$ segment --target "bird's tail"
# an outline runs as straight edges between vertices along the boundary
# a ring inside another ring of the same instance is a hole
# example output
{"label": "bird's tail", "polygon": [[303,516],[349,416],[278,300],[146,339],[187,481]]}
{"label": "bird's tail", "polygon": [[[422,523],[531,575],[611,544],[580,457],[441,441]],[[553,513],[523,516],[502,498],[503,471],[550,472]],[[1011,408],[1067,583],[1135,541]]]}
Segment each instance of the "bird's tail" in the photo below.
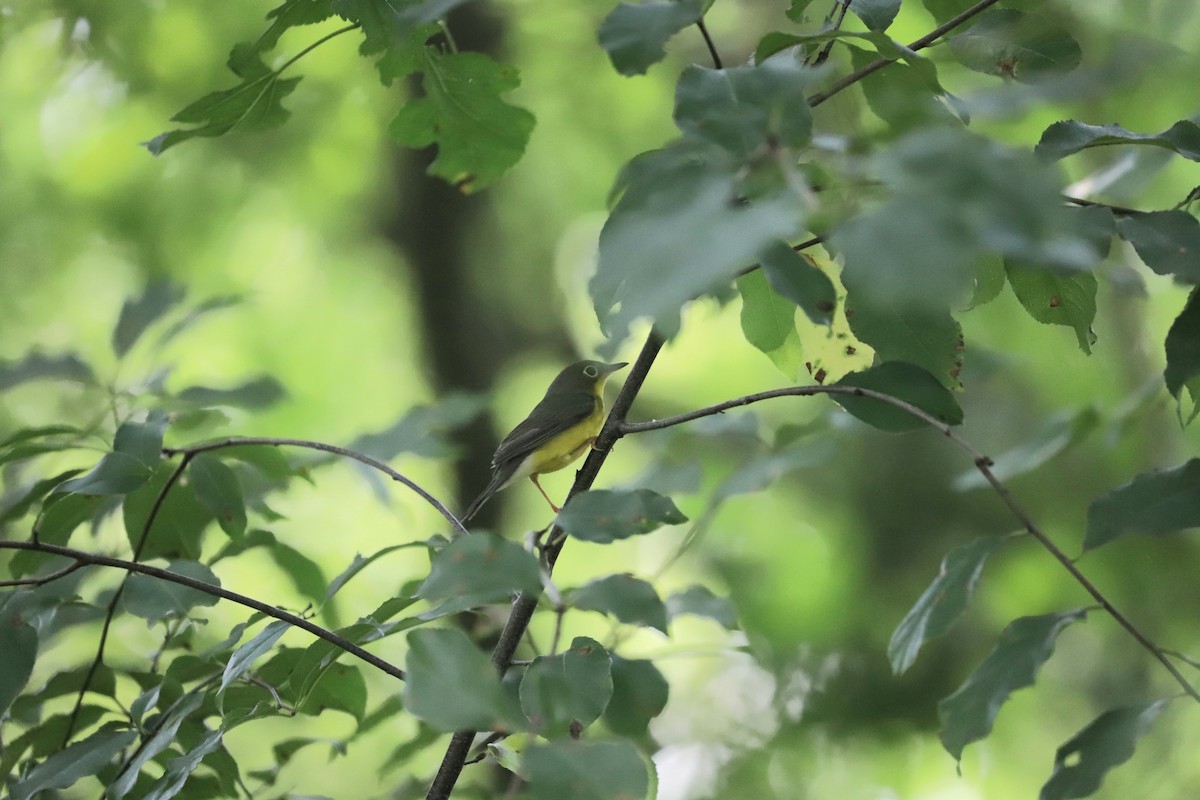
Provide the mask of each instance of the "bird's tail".
{"label": "bird's tail", "polygon": [[461,518],[461,522],[465,522],[472,518],[489,499],[498,491],[505,486],[511,476],[505,474],[498,469],[493,475],[487,486],[475,499],[469,506]]}

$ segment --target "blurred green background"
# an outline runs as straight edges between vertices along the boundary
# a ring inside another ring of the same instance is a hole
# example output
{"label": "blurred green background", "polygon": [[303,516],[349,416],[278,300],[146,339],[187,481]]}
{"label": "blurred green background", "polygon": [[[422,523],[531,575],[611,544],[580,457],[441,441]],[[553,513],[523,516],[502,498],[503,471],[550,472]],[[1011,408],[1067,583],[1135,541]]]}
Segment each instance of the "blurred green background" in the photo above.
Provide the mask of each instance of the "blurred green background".
{"label": "blurred green background", "polygon": [[[700,37],[686,31],[647,77],[619,78],[594,40],[609,3],[520,0],[468,7],[451,22],[461,46],[488,48],[521,71],[523,86],[510,97],[539,119],[524,160],[493,190],[466,199],[421,174],[429,155],[398,152],[385,133],[405,88],[383,89],[350,35],[333,40],[302,59],[288,125],[266,133],[188,142],[154,159],[139,144],[166,129],[171,115],[203,93],[231,83],[223,65],[232,44],[257,37],[272,2],[19,1],[0,10],[0,359],[78,350],[112,385],[131,390],[156,367],[170,367],[167,386],[230,386],[267,372],[288,388],[285,402],[207,433],[290,436],[343,444],[455,391],[482,392],[492,413],[464,431],[454,458],[401,457],[396,465],[458,509],[482,486],[494,441],[530,408],[555,372],[577,354],[590,357],[601,339],[585,289],[608,189],[624,161],[671,138],[672,83],[682,65],[707,59]],[[668,641],[652,631],[618,636],[621,655],[653,658],[672,681],[672,703],[651,729],[659,744],[660,798],[1031,798],[1050,773],[1055,748],[1104,709],[1174,692],[1164,672],[1101,612],[1067,631],[1035,687],[1015,694],[988,739],[967,748],[960,775],[937,741],[936,701],[954,691],[1014,617],[1086,605],[1089,599],[1032,541],[1014,541],[990,561],[969,615],[901,678],[890,675],[885,652],[890,633],[954,546],[1017,528],[991,492],[954,486],[971,464],[935,434],[891,436],[865,429],[821,399],[782,399],[702,424],[620,442],[599,483],[667,486],[704,535],[656,581],[662,596],[696,582],[733,597],[759,659],[710,620],[682,619]],[[1186,295],[1118,243],[1103,266],[1094,355],[1084,356],[1069,329],[1035,324],[1010,294],[961,316],[967,338],[963,435],[990,455],[1073,437],[1065,451],[1010,484],[1018,499],[1069,553],[1078,554],[1087,503],[1144,470],[1178,465],[1196,450],[1196,433],[1182,431],[1161,381],[1163,337]],[[1190,0],[1139,2],[1039,3],[1082,41],[1085,65],[1069,80],[1032,88],[948,68],[941,81],[972,108],[972,128],[1029,149],[1049,122],[1070,118],[1153,133],[1199,111],[1200,8]],[[272,531],[335,574],[356,554],[445,531],[435,514],[397,489],[381,504],[356,471],[339,466],[288,492]],[[682,334],[660,355],[631,418],[658,417],[795,380],[741,339],[737,305],[704,300],[688,309]],[[1079,565],[1156,641],[1199,657],[1200,551],[1192,534],[1156,539],[1128,537],[1085,557]],[[1101,147],[1064,162],[1073,193],[1148,210],[1170,207],[1200,181],[1196,165],[1160,154]],[[282,783],[297,794],[357,798],[430,775],[441,755],[437,746],[375,778],[415,726],[402,717],[341,758],[296,758]],[[1159,720],[1130,763],[1111,774],[1098,797],[1181,798],[1200,793],[1200,715],[1180,700]],[[123,300],[157,277],[179,282],[193,301],[234,294],[244,299],[158,353],[139,348],[119,370],[108,341]],[[616,570],[656,577],[687,531],[681,527],[615,546],[569,544],[556,576],[564,588]],[[21,425],[102,420],[111,399],[101,392],[58,384],[21,387],[0,396],[0,435]],[[798,425],[812,438],[811,459],[765,492],[739,495],[706,514],[712,489]],[[761,34],[782,22],[783,3],[752,1],[715,4],[708,22],[727,64],[743,63]],[[344,735],[350,723],[329,712],[317,720],[269,720],[235,731],[227,741],[248,771],[268,764],[271,737]],[[365,613],[429,567],[416,550],[385,558],[343,593],[343,616]],[[304,603],[265,558],[246,557],[219,570],[224,585],[290,608]],[[490,506],[484,523],[517,538],[549,520],[537,492],[519,485]],[[854,88],[821,108],[816,125],[825,131],[888,138]],[[907,0],[891,35],[909,41],[934,26],[923,5]],[[157,634],[132,627],[112,651],[116,659],[148,658]],[[288,32],[277,51],[284,58],[339,25],[337,20]],[[574,611],[565,633],[614,641],[606,620]],[[828,361],[841,345],[806,330],[806,355]],[[244,615],[221,606],[208,632],[217,640]],[[565,495],[572,469],[543,481],[552,495]],[[86,659],[86,642],[61,643],[62,660]],[[122,534],[103,528],[89,547],[116,548]],[[84,592],[101,593],[116,577],[95,574]],[[396,688],[381,677],[372,681],[373,703]],[[399,639],[378,652],[402,662]],[[168,442],[190,441],[199,433],[168,431]],[[534,632],[548,640],[551,619],[537,619]]]}

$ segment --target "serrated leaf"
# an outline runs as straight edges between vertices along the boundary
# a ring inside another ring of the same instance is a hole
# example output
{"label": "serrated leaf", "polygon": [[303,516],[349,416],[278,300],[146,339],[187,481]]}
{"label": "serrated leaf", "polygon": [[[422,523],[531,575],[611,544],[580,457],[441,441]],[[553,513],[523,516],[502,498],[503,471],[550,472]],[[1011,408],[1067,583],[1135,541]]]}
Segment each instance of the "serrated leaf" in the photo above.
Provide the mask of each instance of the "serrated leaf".
{"label": "serrated leaf", "polygon": [[826,325],[830,324],[836,305],[836,292],[831,280],[815,263],[811,258],[799,253],[783,242],[774,242],[764,249],[760,256],[761,270],[770,286],[774,291],[796,304],[813,323]]}
{"label": "serrated leaf", "polygon": [[109,764],[116,755],[135,741],[138,735],[134,731],[123,729],[116,723],[109,723],[83,740],[73,743],[50,757],[33,769],[21,780],[11,786],[9,797],[13,800],[27,800],[38,792],[49,789],[58,789],[70,787],[81,778],[94,775]]}
{"label": "serrated leaf", "polygon": [[599,43],[606,52],[618,73],[628,76],[642,74],[665,56],[665,44],[675,34],[700,20],[703,14],[703,0],[653,0],[643,3],[619,3],[608,15],[599,27],[598,34]]}
{"label": "serrated leaf", "polygon": [[1087,527],[1084,543],[1084,550],[1096,548],[1126,534],[1134,533],[1167,534],[1200,526],[1200,459],[1191,459],[1181,467],[1139,475],[1130,483],[1104,494],[1089,506],[1087,514]]}
{"label": "serrated leaf", "polygon": [[[1184,308],[1172,324],[1165,341],[1166,368],[1164,372],[1164,378],[1167,388],[1177,403],[1177,411],[1181,421],[1188,425],[1200,412],[1200,292],[1193,290]],[[1193,405],[1189,413],[1184,414],[1182,392],[1186,386]]]}
{"label": "serrated leaf", "polygon": [[151,281],[146,287],[140,297],[127,299],[123,304],[118,320],[112,335],[112,348],[118,358],[122,357],[131,349],[147,328],[183,299],[184,291],[181,287],[169,281]]}
{"label": "serrated leaf", "polygon": [[1133,757],[1137,741],[1150,727],[1170,700],[1163,699],[1154,702],[1121,707],[1106,711],[1060,747],[1056,752],[1053,773],[1039,794],[1039,800],[1064,800],[1087,797],[1099,789],[1107,772]]}
{"label": "serrated leaf", "polygon": [[[121,598],[125,610],[134,615],[152,621],[185,615],[196,606],[214,606],[219,598],[194,588],[143,574],[130,574]],[[176,561],[167,566],[168,571],[219,587],[221,582],[205,565],[191,561]]]}
{"label": "serrated leaf", "polygon": [[1116,222],[1117,231],[1121,237],[1130,243],[1141,259],[1151,270],[1160,275],[1173,275],[1176,279],[1193,284],[1200,282],[1200,220],[1185,211],[1173,210],[1122,215]]}
{"label": "serrated leaf", "polygon": [[0,661],[0,717],[4,716],[13,702],[23,691],[32,673],[38,650],[38,637],[35,629],[23,620],[18,615],[0,612],[0,653],[4,654]]}
{"label": "serrated leaf", "polygon": [[34,349],[19,360],[0,360],[0,392],[31,381],[46,380],[64,380],[87,384],[95,384],[96,380],[90,366],[75,354],[67,354],[56,356],[47,356]]}
{"label": "serrated leaf", "polygon": [[520,728],[521,713],[515,699],[504,690],[495,668],[485,654],[460,630],[415,630],[408,635],[407,679],[404,688],[405,707],[413,714],[435,728],[443,731],[505,729],[512,730]]}
{"label": "serrated leaf", "polygon": [[796,235],[802,224],[800,200],[785,190],[774,191],[746,202],[739,202],[740,165],[723,152],[696,142],[677,142],[664,149],[640,155],[627,165],[617,185],[622,192],[600,235],[598,266],[588,286],[601,327],[614,344],[624,340],[633,321],[647,317],[671,330],[684,303],[728,281],[755,260],[766,244]]}
{"label": "serrated leaf", "polygon": [[1089,271],[1066,274],[1046,268],[1034,268],[1006,261],[1006,274],[1009,284],[1020,303],[1037,322],[1073,328],[1081,350],[1089,355],[1096,338],[1091,326],[1096,314],[1097,280]]}
{"label": "serrated leaf", "polygon": [[901,0],[851,0],[850,8],[870,30],[884,31],[891,25],[900,10]]}
{"label": "serrated leaf", "polygon": [[449,53],[430,47],[422,47],[420,68],[425,96],[410,100],[389,125],[389,134],[398,144],[418,148],[437,143],[438,155],[428,168],[428,173],[443,178],[467,194],[482,189],[498,180],[523,154],[535,121],[532,114],[503,100],[501,96],[520,85],[516,68],[498,64],[486,55],[472,52]]}
{"label": "serrated leaf", "polygon": [[208,453],[199,453],[194,456],[188,465],[188,476],[198,501],[217,521],[220,526],[230,537],[237,538],[245,533],[247,522],[246,510],[241,487],[236,474],[215,455]]}
{"label": "serrated leaf", "polygon": [[651,584],[627,574],[617,574],[593,580],[569,593],[569,604],[578,609],[596,611],[611,615],[623,623],[650,626],[666,634],[668,625],[666,608]]}
{"label": "serrated leaf", "polygon": [[911,667],[924,643],[943,635],[965,610],[977,584],[987,559],[1005,540],[1001,538],[988,537],[977,539],[948,553],[941,563],[938,575],[905,616],[893,633],[888,646],[888,655],[894,674],[901,674]]}
{"label": "serrated leaf", "polygon": [[522,708],[530,722],[532,731],[547,738],[568,736],[578,739],[579,733],[602,715],[613,693],[610,656],[606,649],[597,642],[587,637],[576,637],[568,650],[558,655],[538,657],[527,667],[520,683],[519,696]]}
{"label": "serrated leaf", "polygon": [[1011,78],[1024,83],[1033,83],[1049,75],[1071,71],[1079,65],[1082,55],[1080,46],[1068,31],[1042,16],[1011,9],[992,9],[981,14],[972,26],[947,38],[950,48],[963,64],[974,71]]}
{"label": "serrated leaf", "polygon": [[153,155],[159,155],[170,147],[195,137],[215,137],[223,135],[236,128],[245,131],[257,131],[269,129],[283,124],[291,114],[282,105],[282,101],[295,90],[301,78],[282,78],[279,72],[267,68],[254,44],[241,44],[234,47],[227,62],[227,67],[243,80],[234,87],[208,94],[184,108],[173,117],[172,121],[193,125],[187,128],[176,128],[158,135],[144,144]]}
{"label": "serrated leaf", "polygon": [[1054,161],[1088,148],[1111,145],[1146,145],[1165,148],[1193,161],[1200,161],[1200,126],[1189,120],[1183,120],[1175,123],[1167,130],[1157,134],[1137,134],[1117,125],[1089,125],[1072,119],[1051,124],[1043,133],[1034,152]]}
{"label": "serrated leaf", "polygon": [[597,543],[607,543],[651,532],[664,525],[677,525],[688,521],[671,500],[646,488],[628,491],[606,490],[592,490],[573,496],[556,518],[556,524],[576,538]]}
{"label": "serrated leaf", "polygon": [[261,376],[229,389],[216,389],[208,387],[196,386],[186,388],[177,395],[178,399],[185,403],[197,406],[232,406],[249,410],[262,410],[270,407],[286,397],[286,392],[277,380],[269,376]]}
{"label": "serrated leaf", "polygon": [[813,119],[804,95],[813,78],[813,72],[793,59],[775,59],[758,65],[718,69],[710,69],[694,65],[685,69],[678,82],[675,97],[674,119],[683,135],[720,147],[739,159],[746,159],[766,146],[803,147],[811,140]]}
{"label": "serrated leaf", "polygon": [[[995,457],[990,469],[997,479],[1004,482],[1018,476],[1030,473],[1084,439],[1099,426],[1101,420],[1099,412],[1094,408],[1088,407],[1080,410],[1067,410],[1051,416],[1036,432],[1029,436],[1028,441]],[[974,467],[957,476],[952,487],[957,491],[967,491],[991,486],[986,478]]]}
{"label": "serrated leaf", "polygon": [[699,585],[693,585],[668,597],[666,607],[671,621],[684,614],[704,617],[713,620],[728,630],[738,630],[736,612],[732,603],[728,598],[716,596],[706,587]]}
{"label": "serrated leaf", "polygon": [[650,721],[663,712],[669,698],[669,683],[650,660],[629,660],[613,655],[611,662],[613,689],[612,697],[604,713],[604,722],[613,732],[621,736],[636,737],[646,733]]}
{"label": "serrated leaf", "polygon": [[[889,361],[861,371],[849,373],[833,385],[863,388],[883,393],[913,405],[949,425],[962,424],[963,413],[950,391],[926,371],[912,364],[896,361]],[[925,422],[902,409],[877,399],[838,393],[830,395],[832,399],[857,418],[882,430],[897,432],[916,430],[926,427]]]}
{"label": "serrated leaf", "polygon": [[959,761],[966,745],[987,736],[1000,709],[1011,693],[1034,683],[1038,670],[1052,654],[1057,637],[1063,629],[1086,616],[1087,609],[1077,609],[1071,611],[1019,618],[1006,627],[995,647],[961,687],[955,693],[939,702],[938,711],[942,724],[940,735],[944,748]]}
{"label": "serrated leaf", "polygon": [[453,598],[470,598],[470,603],[481,605],[491,602],[506,601],[514,593],[538,593],[541,589],[540,569],[536,558],[519,545],[491,534],[479,533],[469,536],[460,536],[434,555],[429,574],[416,594],[424,600],[437,601]]}
{"label": "serrated leaf", "polygon": [[649,793],[649,779],[644,762],[633,745],[625,740],[611,741],[564,741],[528,747],[524,755],[524,767],[529,783],[530,796],[535,800],[640,800]]}
{"label": "serrated leaf", "polygon": [[293,27],[318,23],[333,15],[332,0],[285,0],[280,5],[268,12],[266,19],[271,20],[271,24],[255,43],[257,50],[262,51],[273,49],[284,32]]}

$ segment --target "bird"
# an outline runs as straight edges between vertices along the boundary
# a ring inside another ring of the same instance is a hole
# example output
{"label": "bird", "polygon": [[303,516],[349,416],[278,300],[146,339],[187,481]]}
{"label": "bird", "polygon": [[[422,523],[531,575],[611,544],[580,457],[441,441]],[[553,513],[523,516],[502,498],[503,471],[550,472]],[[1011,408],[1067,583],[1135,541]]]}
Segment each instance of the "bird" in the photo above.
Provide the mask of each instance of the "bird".
{"label": "bird", "polygon": [[556,513],[560,511],[539,483],[537,476],[561,469],[578,459],[595,440],[605,420],[603,389],[609,375],[626,366],[627,362],[606,363],[592,360],[582,360],[565,367],[553,380],[540,402],[500,443],[491,460],[492,477],[484,490],[468,507],[462,518],[464,522],[472,518],[494,494],[520,478],[529,477]]}

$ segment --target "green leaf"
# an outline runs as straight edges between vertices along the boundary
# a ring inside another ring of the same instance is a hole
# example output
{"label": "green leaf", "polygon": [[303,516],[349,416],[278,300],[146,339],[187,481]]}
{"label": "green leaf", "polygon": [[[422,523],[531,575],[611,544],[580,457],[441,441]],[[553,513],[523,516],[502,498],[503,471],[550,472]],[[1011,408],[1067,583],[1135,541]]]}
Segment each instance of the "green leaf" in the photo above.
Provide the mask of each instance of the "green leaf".
{"label": "green leaf", "polygon": [[130,350],[147,328],[183,299],[184,295],[183,288],[168,281],[158,280],[149,283],[140,297],[127,299],[123,304],[118,321],[112,335],[112,345],[114,353],[120,358]]}
{"label": "green leaf", "polygon": [[25,688],[35,664],[38,650],[38,637],[35,629],[17,615],[0,611],[0,653],[4,654],[0,661],[0,717],[4,716],[13,702]]}
{"label": "green leaf", "polygon": [[[210,313],[237,305],[244,299],[239,295],[221,295],[206,299],[192,308],[180,319],[170,325],[156,340],[156,346],[161,348],[196,324]],[[329,0],[315,0],[319,3],[323,2],[327,4]],[[298,2],[309,2],[309,0],[294,0]]]}
{"label": "green leaf", "polygon": [[1181,467],[1139,475],[1130,483],[1106,493],[1092,503],[1088,509],[1084,550],[1091,550],[1123,535],[1134,533],[1167,534],[1200,526],[1200,459],[1191,459]]}
{"label": "green leaf", "polygon": [[670,499],[647,489],[626,491],[606,490],[592,490],[573,496],[555,520],[566,532],[581,540],[604,544],[651,532],[663,525],[677,525],[688,521]]}
{"label": "green leaf", "polygon": [[114,438],[114,452],[127,454],[134,457],[151,470],[157,467],[162,458],[163,435],[168,422],[164,414],[153,412],[145,423],[126,422],[119,427]]}
{"label": "green leaf", "polygon": [[21,780],[12,785],[9,796],[13,800],[27,800],[40,790],[68,788],[81,778],[94,775],[109,764],[118,753],[132,744],[137,738],[137,732],[121,728],[117,723],[109,723],[83,740],[73,743],[50,757],[33,769]]}
{"label": "green leaf", "polygon": [[246,511],[241,487],[236,474],[215,455],[208,453],[199,453],[192,458],[188,465],[188,476],[198,501],[230,537],[239,538],[245,533],[247,522]]}
{"label": "green leaf", "polygon": [[[217,597],[184,585],[142,574],[131,574],[126,582],[122,600],[125,611],[151,621],[186,615],[195,606],[214,606],[218,601]],[[220,582],[210,569],[199,563],[191,561],[176,561],[168,565],[168,571],[218,587]]]}
{"label": "green leaf", "polygon": [[273,22],[254,44],[260,52],[273,49],[284,32],[292,27],[320,23],[334,14],[331,0],[285,0],[280,5],[268,12],[267,19]]}
{"label": "green leaf", "polygon": [[737,467],[717,488],[712,502],[718,502],[740,494],[759,492],[769,487],[786,474],[803,469],[808,469],[826,464],[833,456],[832,438],[817,441],[807,440],[795,441],[783,446],[759,453]]}
{"label": "green leaf", "polygon": [[800,307],[813,323],[825,325],[830,324],[836,305],[836,291],[830,278],[816,266],[812,259],[797,252],[784,242],[774,242],[766,247],[760,255],[761,270],[770,286],[775,292],[787,298]]}
{"label": "green leaf", "polygon": [[1194,284],[1200,282],[1200,220],[1185,211],[1173,210],[1123,215],[1117,219],[1117,230],[1120,236],[1131,244],[1143,262],[1157,274],[1174,276],[1179,280]]}
{"label": "green leaf", "polygon": [[606,708],[613,693],[610,656],[603,646],[588,637],[575,637],[569,650],[558,655],[538,657],[527,668],[520,684],[519,695],[521,706],[530,722],[532,731],[548,738],[568,736],[578,738],[582,730],[599,718]]}
{"label": "green leaf", "polygon": [[108,785],[108,794],[119,800],[131,791],[137,781],[142,767],[173,744],[179,729],[188,716],[200,706],[204,699],[203,693],[193,692],[186,695],[160,718],[152,735],[144,738],[138,749],[123,766],[118,778]]}
{"label": "green leaf", "polygon": [[891,25],[900,10],[901,0],[851,0],[850,8],[870,30],[884,31]]}
{"label": "green leaf", "polygon": [[703,0],[651,0],[643,3],[619,3],[608,15],[599,27],[598,34],[599,43],[606,52],[618,73],[628,76],[642,74],[665,56],[664,46],[671,37],[688,26],[697,23],[703,16]]}
{"label": "green leaf", "polygon": [[641,800],[649,793],[649,780],[645,763],[631,743],[619,741],[563,741],[529,747],[524,754],[525,773],[528,777],[531,799],[537,800]]}
{"label": "green leaf", "polygon": [[[1101,420],[1099,412],[1094,408],[1088,407],[1080,410],[1067,410],[1051,416],[1027,441],[1001,454],[994,459],[990,469],[999,480],[1004,481],[1032,472],[1085,438],[1098,427]],[[970,467],[953,481],[953,488],[957,491],[967,491],[991,486],[979,470]]]}
{"label": "green leaf", "polygon": [[694,65],[684,70],[676,87],[674,120],[684,135],[722,148],[737,158],[746,159],[766,147],[801,148],[811,140],[813,120],[804,94],[813,79],[812,71],[793,59],[774,59],[758,65],[719,69],[710,69]]}
{"label": "green leaf", "polygon": [[231,406],[251,410],[262,410],[270,407],[286,397],[286,392],[276,379],[269,376],[261,376],[235,387],[227,389],[216,389],[199,386],[189,387],[180,392],[177,397],[182,402],[200,407],[215,406]]}
{"label": "green leaf", "polygon": [[[34,525],[34,538],[47,543],[61,545],[67,544],[73,531],[84,522],[92,519],[105,508],[103,502],[96,496],[74,494],[52,494],[44,501],[42,509]],[[47,554],[31,551],[22,551],[13,555],[8,567],[13,576],[18,578],[35,572],[51,558]]]}
{"label": "green leaf", "polygon": [[505,729],[514,730],[521,728],[521,713],[515,699],[504,690],[495,668],[484,653],[459,630],[431,630],[415,630],[408,635],[407,679],[404,688],[405,707],[415,716],[441,731]]}
{"label": "green leaf", "polygon": [[333,663],[321,671],[317,679],[298,703],[296,709],[299,713],[316,716],[327,710],[337,710],[348,714],[360,722],[366,714],[367,691],[365,679],[360,668],[356,665]]}
{"label": "green leaf", "polygon": [[[1167,388],[1177,403],[1177,412],[1182,422],[1189,423],[1200,413],[1200,293],[1193,289],[1184,308],[1172,324],[1165,341],[1166,363],[1164,378]],[[1192,407],[1185,420],[1182,393],[1185,386],[1192,401]]]}
{"label": "green leaf", "polygon": [[133,456],[124,453],[112,452],[103,456],[100,462],[87,474],[67,481],[60,485],[56,491],[87,495],[101,496],[127,494],[131,493],[146,483],[152,475],[152,469]]}
{"label": "green leaf", "polygon": [[888,646],[888,655],[894,674],[901,674],[911,667],[924,643],[943,635],[964,612],[977,584],[987,558],[1006,540],[994,537],[979,538],[948,553],[941,563],[938,575],[905,616],[893,633]]}
{"label": "green leaf", "polygon": [[331,600],[343,586],[373,562],[382,557],[403,549],[418,547],[428,547],[427,542],[409,542],[383,548],[367,556],[355,555],[350,564],[330,582],[325,594],[325,602]]}
{"label": "green leaf", "polygon": [[[167,769],[144,796],[144,800],[167,800],[180,794],[186,782],[189,789],[201,782],[197,779],[189,780],[192,774],[200,765],[204,758],[215,752],[219,752],[224,733],[223,727],[208,732],[193,746],[186,750],[182,756],[167,760]],[[227,797],[233,790],[216,787],[218,791],[206,796],[217,797],[223,791]]]}
{"label": "green leaf", "polygon": [[295,90],[301,78],[281,78],[279,73],[267,67],[254,45],[240,44],[233,48],[227,62],[229,69],[242,80],[232,88],[208,94],[184,108],[171,119],[193,127],[171,129],[143,144],[156,157],[172,146],[195,137],[218,137],[236,128],[245,131],[262,131],[282,125],[291,114],[282,107],[282,101]]}
{"label": "green leaf", "polygon": [[[951,393],[931,375],[921,368],[905,362],[889,361],[861,371],[849,373],[833,385],[863,388],[883,393],[913,405],[949,425],[960,425],[964,415]],[[925,422],[903,410],[878,399],[842,394],[834,394],[830,397],[856,418],[882,430],[900,432],[926,428]]]}
{"label": "green leaf", "polygon": [[59,356],[47,356],[34,349],[21,359],[11,361],[0,359],[0,392],[28,382],[43,380],[56,380],[71,381],[89,385],[96,384],[96,378],[90,367],[75,354],[66,354]]}
{"label": "green leaf", "polygon": [[409,410],[393,425],[384,431],[360,436],[349,445],[350,449],[369,455],[383,461],[390,461],[403,452],[429,458],[446,458],[456,454],[456,449],[447,436],[476,419],[486,407],[486,399],[480,395],[457,393],[442,398],[434,406],[418,406]]}
{"label": "green leaf", "polygon": [[1087,608],[1016,619],[1004,630],[996,646],[960,688],[955,693],[939,702],[938,711],[942,723],[941,740],[946,750],[959,761],[966,745],[987,736],[1001,707],[1012,692],[1034,683],[1038,669],[1051,655],[1058,635],[1067,626],[1085,617]]}
{"label": "green leaf", "polygon": [[629,660],[613,655],[611,661],[611,671],[613,687],[612,697],[604,713],[604,723],[616,734],[627,737],[637,737],[646,733],[650,720],[662,713],[669,698],[669,684],[660,671],[649,660]]}
{"label": "green leaf", "polygon": [[729,630],[738,630],[736,612],[732,603],[728,598],[716,596],[706,587],[699,585],[693,585],[668,597],[666,606],[670,620],[685,614],[709,618]]}
{"label": "green leaf", "polygon": [[230,657],[225,667],[219,689],[224,689],[244,674],[252,667],[254,662],[271,649],[282,635],[291,627],[287,622],[277,620],[267,625],[255,636],[249,641],[238,648]]}
{"label": "green leaf", "polygon": [[497,181],[523,154],[535,121],[533,115],[504,101],[501,96],[520,85],[516,68],[498,64],[484,54],[472,52],[449,53],[430,47],[422,47],[419,68],[423,75],[424,97],[409,100],[389,126],[390,135],[398,144],[418,148],[437,143],[438,155],[428,168],[430,174],[441,177],[467,193],[482,189]]}
{"label": "green leaf", "polygon": [[1099,789],[1107,772],[1133,757],[1137,741],[1150,727],[1168,703],[1168,698],[1152,702],[1116,708],[1106,711],[1060,747],[1056,752],[1053,773],[1039,794],[1039,800],[1064,800],[1089,796]]}
{"label": "green leaf", "polygon": [[795,22],[805,22],[805,12],[813,0],[791,0],[788,10],[785,13],[788,18]]}
{"label": "green leaf", "polygon": [[271,532],[259,529],[248,531],[245,536],[236,541],[230,541],[208,562],[209,566],[215,565],[218,561],[235,556],[255,547],[265,547],[276,564],[287,576],[297,591],[312,602],[314,606],[320,605],[324,598],[328,583],[320,566],[310,558],[294,548],[280,541]]}
{"label": "green leaf", "polygon": [[748,342],[768,356],[780,371],[790,379],[794,379],[803,365],[802,348],[795,321],[796,305],[772,290],[762,270],[756,270],[737,279],[736,284],[742,299],[740,318],[743,334]]}
{"label": "green leaf", "polygon": [[963,31],[949,37],[948,42],[952,51],[965,66],[978,72],[1012,78],[1024,83],[1034,83],[1049,76],[1071,71],[1079,65],[1082,55],[1080,46],[1068,31],[1041,15],[1025,13],[1014,9],[992,9],[980,15],[975,23]]}
{"label": "green leaf", "polygon": [[1001,294],[1006,282],[1006,274],[1003,259],[991,254],[980,259],[975,275],[973,292],[970,300],[964,310],[970,310],[988,303],[995,299]]}
{"label": "green leaf", "polygon": [[168,463],[161,463],[149,481],[125,498],[123,506],[124,523],[130,545],[144,560],[157,557],[199,559],[201,550],[200,541],[202,533],[213,518],[199,502],[189,481],[176,481],[161,504],[153,526],[146,534],[145,544],[139,548],[150,512],[175,467]]}
{"label": "green leaf", "polygon": [[540,569],[536,558],[519,545],[492,534],[480,533],[469,536],[461,536],[437,552],[433,559],[429,573],[416,595],[431,602],[454,598],[469,598],[472,606],[506,600],[514,593],[539,593],[541,589]]}
{"label": "green leaf", "polygon": [[1073,120],[1055,122],[1044,131],[1035,150],[1037,154],[1052,160],[1060,159],[1087,148],[1111,145],[1146,145],[1165,148],[1192,161],[1200,161],[1200,126],[1189,120],[1183,120],[1175,123],[1167,130],[1157,134],[1137,134],[1117,125],[1091,125]]}
{"label": "green leaf", "polygon": [[596,611],[611,615],[623,623],[650,626],[666,634],[668,623],[666,608],[651,584],[627,574],[617,574],[594,580],[572,591],[569,596],[569,604],[578,609]]}
{"label": "green leaf", "polygon": [[1089,271],[1067,274],[1043,268],[1034,268],[1006,261],[1006,275],[1013,292],[1022,305],[1035,320],[1044,324],[1062,325],[1074,329],[1080,348],[1089,355],[1096,338],[1091,326],[1096,314],[1097,280]]}
{"label": "green leaf", "polygon": [[963,365],[963,339],[961,326],[951,315],[948,309],[918,304],[906,304],[871,293],[860,293],[852,288],[846,297],[845,305],[848,324],[855,337],[875,350],[877,360],[887,362],[905,362],[919,367],[932,376],[943,386],[952,387],[960,386],[959,376]]}
{"label": "green leaf", "polygon": [[627,165],[617,185],[623,191],[600,235],[598,265],[589,285],[597,315],[604,331],[615,344],[623,340],[635,319],[648,318],[669,328],[684,303],[728,281],[754,261],[765,246],[779,239],[794,237],[801,227],[801,206],[798,198],[783,189],[740,203],[741,165],[722,152],[696,142],[677,142],[664,149],[640,155]]}

